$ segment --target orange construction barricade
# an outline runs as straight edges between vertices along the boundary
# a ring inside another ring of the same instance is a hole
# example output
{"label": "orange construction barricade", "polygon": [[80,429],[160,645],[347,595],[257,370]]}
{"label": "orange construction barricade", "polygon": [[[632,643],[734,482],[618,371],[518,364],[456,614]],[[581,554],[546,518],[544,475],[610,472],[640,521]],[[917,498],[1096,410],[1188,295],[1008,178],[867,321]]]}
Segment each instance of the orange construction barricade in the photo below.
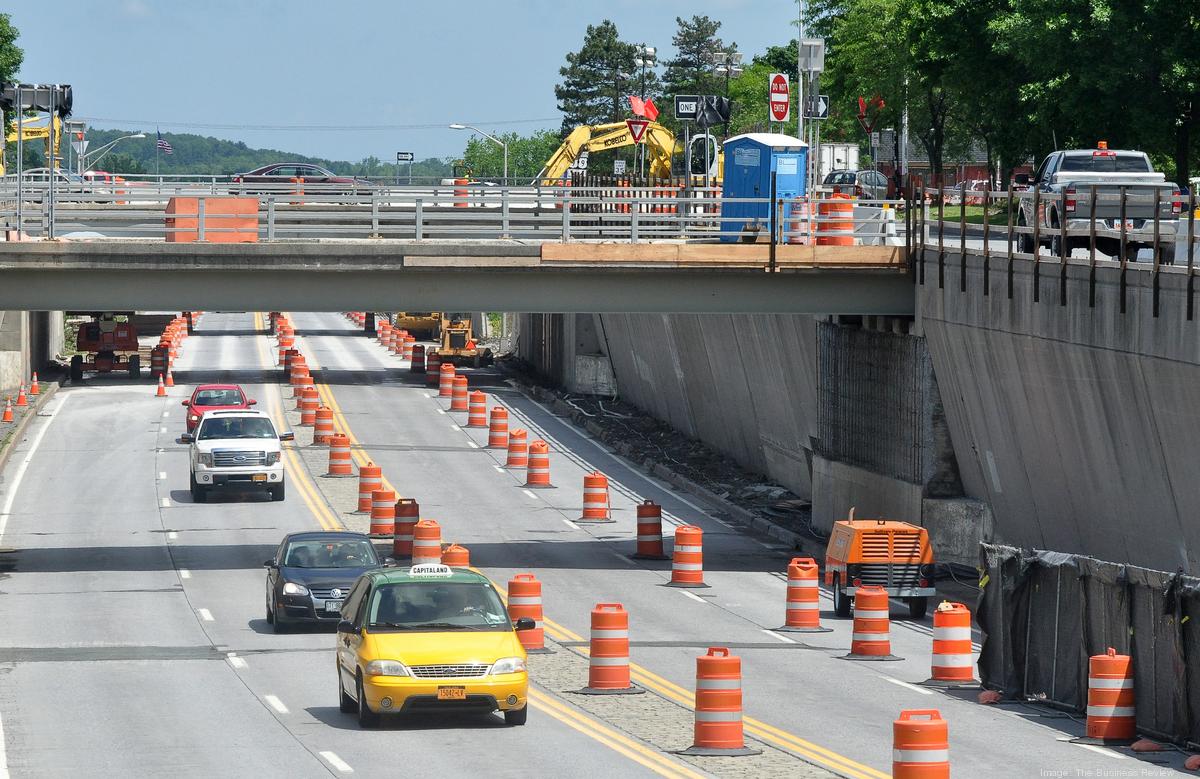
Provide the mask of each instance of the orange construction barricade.
{"label": "orange construction barricade", "polygon": [[313,446],[324,446],[328,445],[334,431],[333,418],[333,410],[325,406],[319,406],[315,413]]}
{"label": "orange construction barricade", "polygon": [[970,609],[965,604],[943,601],[935,610],[933,616],[933,635],[931,669],[931,678],[924,684],[938,687],[975,686],[979,683],[974,678],[974,660],[972,642]]}
{"label": "orange construction barricade", "polygon": [[850,196],[840,193],[833,193],[828,200],[819,201],[818,208],[819,217],[816,227],[816,244],[821,245],[852,246],[854,242],[853,202]]}
{"label": "orange construction barricade", "polygon": [[691,747],[678,753],[687,755],[708,756],[741,756],[758,754],[762,751],[746,747],[743,730],[742,674],[740,657],[731,654],[727,647],[710,647],[706,655],[697,657],[694,717],[694,741]]}
{"label": "orange construction barricade", "polygon": [[703,579],[703,563],[702,546],[703,530],[695,526],[680,526],[675,529],[672,565],[672,577],[667,586],[687,588],[708,588]]}
{"label": "orange construction barricade", "polygon": [[414,527],[414,535],[412,553],[412,565],[427,563],[441,563],[441,534],[440,525],[434,520],[420,520]]}
{"label": "orange construction barricade", "polygon": [[854,595],[853,621],[851,651],[843,659],[873,661],[889,661],[903,659],[891,654],[890,639],[890,619],[888,594],[883,587],[876,585],[863,585],[858,587]]}
{"label": "orange construction barricade", "polygon": [[327,477],[344,477],[353,476],[353,470],[349,437],[343,434],[334,434],[329,440],[329,463]]}
{"label": "orange construction barricade", "polygon": [[1108,648],[1105,654],[1089,657],[1087,712],[1085,738],[1073,740],[1079,743],[1104,744],[1119,744],[1132,742],[1136,737],[1136,706],[1132,659],[1130,655],[1118,654],[1114,648]]}
{"label": "orange construction barricade", "polygon": [[442,547],[441,554],[441,563],[450,567],[469,568],[470,564],[469,549],[456,543],[451,543]]}
{"label": "orange construction barricade", "polygon": [[526,468],[528,464],[528,453],[527,432],[522,429],[516,429],[509,433],[506,464],[506,468]]}
{"label": "orange construction barricade", "polygon": [[313,426],[315,423],[317,410],[320,406],[319,394],[315,387],[306,387],[303,392],[300,402],[300,409],[301,413],[299,425],[303,426]]}
{"label": "orange construction barricade", "polygon": [[591,523],[599,523],[612,522],[608,483],[607,477],[598,471],[594,471],[584,476],[583,494],[583,511],[578,520]]}
{"label": "orange construction barricade", "polygon": [[410,372],[420,374],[426,372],[425,359],[425,349],[424,345],[417,344],[413,346],[410,362]]}
{"label": "orange construction barricade", "polygon": [[455,376],[452,388],[452,399],[449,411],[468,411],[468,379],[464,376]]}
{"label": "orange construction barricade", "polygon": [[629,638],[629,616],[621,603],[599,603],[591,610],[591,623],[588,686],[576,692],[583,694],[638,694],[646,692],[643,688],[632,686],[630,679]]}
{"label": "orange construction barricade", "polygon": [[893,722],[893,779],[950,779],[948,725],[937,709],[902,711],[898,719]]}
{"label": "orange construction barricade", "polygon": [[490,410],[489,433],[487,448],[496,449],[503,449],[507,447],[508,441],[508,412],[504,407],[495,406]]}
{"label": "orange construction barricade", "polygon": [[668,558],[664,553],[662,529],[662,507],[651,500],[645,500],[636,508],[637,520],[636,530],[637,536],[637,550],[633,557],[639,559],[651,559],[662,560]]}
{"label": "orange construction barricade", "polygon": [[824,628],[820,625],[819,578],[819,566],[813,558],[793,558],[789,563],[787,574],[785,626],[775,629],[779,632],[830,632],[830,628]]}
{"label": "orange construction barricade", "polygon": [[441,378],[440,364],[441,366],[440,356],[436,350],[431,350],[426,353],[425,378],[426,385],[429,387],[439,385]]}
{"label": "orange construction barricade", "polygon": [[419,520],[419,505],[415,499],[407,498],[402,498],[397,501],[395,508],[395,528],[393,538],[393,558],[411,557],[412,553],[414,536],[414,528]]}
{"label": "orange construction barricade", "polygon": [[439,387],[439,397],[452,397],[453,393],[454,384],[456,376],[455,367],[449,363],[441,363],[439,370],[440,374]]}
{"label": "orange construction barricade", "polygon": [[406,359],[411,360],[414,352],[416,339],[414,336],[409,335],[406,331],[402,331],[404,334],[402,344],[402,359]]}
{"label": "orange construction barricade", "polygon": [[370,462],[360,468],[359,477],[358,505],[356,513],[362,514],[371,512],[372,507],[372,494],[375,490],[382,489],[382,469]]}
{"label": "orange construction barricade", "polygon": [[395,508],[396,496],[393,490],[380,489],[372,491],[372,500],[369,533],[372,537],[391,537],[394,533]]}
{"label": "orange construction barricade", "polygon": [[522,645],[528,653],[551,653],[544,646],[542,585],[532,573],[516,574],[508,583],[508,595],[507,606],[509,617],[514,623],[521,618],[531,618],[536,626],[529,630],[518,631],[517,636]]}
{"label": "orange construction barricade", "polygon": [[488,427],[488,423],[486,403],[486,394],[477,390],[470,393],[468,399],[468,418],[466,427],[479,428],[484,428]]}
{"label": "orange construction barricade", "polygon": [[542,489],[551,488],[549,454],[549,446],[544,440],[536,440],[529,444],[528,454],[527,475],[525,487]]}

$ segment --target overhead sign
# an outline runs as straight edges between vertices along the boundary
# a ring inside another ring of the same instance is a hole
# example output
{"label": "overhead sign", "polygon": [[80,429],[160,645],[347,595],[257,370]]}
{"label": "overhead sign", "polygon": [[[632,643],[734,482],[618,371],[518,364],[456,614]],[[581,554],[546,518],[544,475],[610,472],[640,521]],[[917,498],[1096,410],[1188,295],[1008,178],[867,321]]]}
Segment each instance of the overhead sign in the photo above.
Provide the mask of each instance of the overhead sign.
{"label": "overhead sign", "polygon": [[632,139],[635,144],[642,143],[645,132],[650,122],[646,119],[627,119],[626,123],[631,135]]}
{"label": "overhead sign", "polygon": [[800,71],[811,73],[823,72],[824,68],[824,49],[825,45],[823,39],[802,39],[800,46],[798,62]]}
{"label": "overhead sign", "polygon": [[810,119],[824,119],[828,117],[829,113],[829,99],[828,95],[821,95],[811,94],[805,96],[805,118]]}
{"label": "overhead sign", "polygon": [[398,163],[403,162],[410,162],[414,161],[414,152],[396,152],[396,159]]}
{"label": "overhead sign", "polygon": [[626,174],[626,161],[622,159],[613,160],[613,174],[617,176]]}
{"label": "overhead sign", "polygon": [[790,84],[787,74],[781,73],[771,73],[769,80],[769,104],[771,120],[779,122],[787,122],[790,117]]}
{"label": "overhead sign", "polygon": [[696,119],[700,110],[700,103],[701,99],[699,95],[675,95],[675,119],[682,121],[692,121]]}

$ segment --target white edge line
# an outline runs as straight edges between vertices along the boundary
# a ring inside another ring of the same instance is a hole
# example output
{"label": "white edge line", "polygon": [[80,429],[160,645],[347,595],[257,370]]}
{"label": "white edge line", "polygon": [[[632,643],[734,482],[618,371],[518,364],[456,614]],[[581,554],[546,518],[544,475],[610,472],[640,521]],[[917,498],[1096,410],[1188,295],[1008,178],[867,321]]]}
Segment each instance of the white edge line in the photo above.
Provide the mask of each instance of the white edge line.
{"label": "white edge line", "polygon": [[164,480],[168,477],[167,476],[166,472],[159,472],[159,478],[160,480]]}
{"label": "white edge line", "polygon": [[701,603],[708,603],[704,599],[686,590],[682,589],[678,591],[683,595]]}
{"label": "white edge line", "polygon": [[437,409],[437,413],[444,415],[447,414],[447,411],[441,408]]}
{"label": "white edge line", "polygon": [[537,495],[528,489],[523,489],[524,494],[530,498],[535,500],[537,499]]}
{"label": "white edge line", "polygon": [[[7,494],[3,507],[0,511],[0,538],[2,540],[6,525],[25,473],[53,420],[71,395],[63,395],[54,409],[47,414],[47,420],[34,437],[24,457],[19,464],[8,487]],[[7,765],[0,760],[0,766]]]}
{"label": "white edge line", "polygon": [[795,644],[796,641],[788,637],[768,629],[763,628],[762,632],[775,638],[783,642]]}
{"label": "white edge line", "polygon": [[184,568],[178,569],[178,573],[181,579],[191,579],[191,573],[188,569]]}
{"label": "white edge line", "polygon": [[268,695],[270,694],[264,695],[264,699],[277,713],[284,714],[290,713],[288,709],[276,695]]}
{"label": "white edge line", "polygon": [[240,657],[231,655],[227,659],[231,666],[236,669],[243,669],[247,667],[246,661]]}
{"label": "white edge line", "polygon": [[497,465],[493,465],[493,467],[497,472],[502,473],[506,473],[505,469],[501,466]]}
{"label": "white edge line", "polygon": [[479,448],[479,445],[473,441],[468,441],[468,446],[472,448],[477,449]]}
{"label": "white edge line", "polygon": [[350,773],[354,770],[332,751],[321,751],[318,754],[335,769],[343,773]]}
{"label": "white edge line", "polygon": [[171,505],[170,499],[167,497],[163,497],[161,500],[161,507],[165,508],[169,508]]}
{"label": "white edge line", "polygon": [[893,684],[924,695],[933,695],[932,691],[903,681],[886,675],[882,675],[883,679]]}

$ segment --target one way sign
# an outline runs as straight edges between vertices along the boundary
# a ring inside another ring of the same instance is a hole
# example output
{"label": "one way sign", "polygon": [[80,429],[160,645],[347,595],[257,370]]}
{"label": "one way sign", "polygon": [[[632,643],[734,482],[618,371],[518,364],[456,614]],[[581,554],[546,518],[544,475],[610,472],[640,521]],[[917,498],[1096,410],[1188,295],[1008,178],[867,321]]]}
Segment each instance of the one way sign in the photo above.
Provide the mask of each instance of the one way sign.
{"label": "one way sign", "polygon": [[805,100],[805,118],[810,119],[823,119],[828,117],[829,109],[829,99],[827,95],[806,95]]}

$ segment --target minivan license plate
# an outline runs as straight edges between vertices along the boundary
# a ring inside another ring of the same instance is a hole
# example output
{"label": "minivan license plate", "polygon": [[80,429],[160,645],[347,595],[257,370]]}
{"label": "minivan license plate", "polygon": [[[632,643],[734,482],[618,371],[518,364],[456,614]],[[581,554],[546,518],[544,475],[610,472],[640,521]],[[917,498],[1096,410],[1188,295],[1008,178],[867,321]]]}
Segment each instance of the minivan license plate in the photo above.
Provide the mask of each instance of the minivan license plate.
{"label": "minivan license plate", "polygon": [[437,694],[438,700],[465,700],[466,696],[465,687],[461,686],[439,686]]}

